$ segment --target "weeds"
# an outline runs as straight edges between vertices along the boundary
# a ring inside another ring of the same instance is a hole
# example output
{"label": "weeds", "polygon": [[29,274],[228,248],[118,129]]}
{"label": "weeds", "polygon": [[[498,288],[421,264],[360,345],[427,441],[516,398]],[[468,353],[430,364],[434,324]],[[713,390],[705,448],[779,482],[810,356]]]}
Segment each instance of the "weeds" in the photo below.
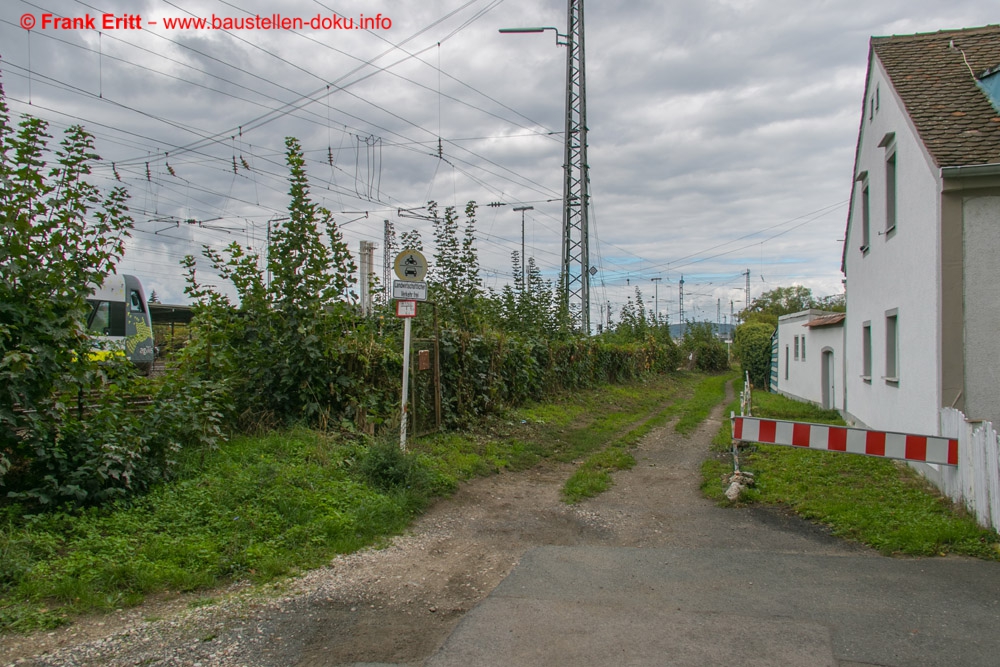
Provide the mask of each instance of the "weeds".
{"label": "weeds", "polygon": [[[998,538],[996,532],[984,530],[905,464],[886,459],[778,446],[754,445],[747,449],[741,459],[741,467],[756,474],[756,486],[746,491],[739,501],[786,505],[803,517],[830,526],[834,535],[864,543],[884,553],[920,556],[958,554],[995,560],[1000,558],[996,549]],[[774,394],[760,393],[754,395],[756,416],[820,423],[843,424],[836,412]],[[725,477],[733,470],[728,455],[706,461],[702,468],[702,489],[708,497],[724,502]],[[728,419],[713,442],[717,450],[730,440]]]}

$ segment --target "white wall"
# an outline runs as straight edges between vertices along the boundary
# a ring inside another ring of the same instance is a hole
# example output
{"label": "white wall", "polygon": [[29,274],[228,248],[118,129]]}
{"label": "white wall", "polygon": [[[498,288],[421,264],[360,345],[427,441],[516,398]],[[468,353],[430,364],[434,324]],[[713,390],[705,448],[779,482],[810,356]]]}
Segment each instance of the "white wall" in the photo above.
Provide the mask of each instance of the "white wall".
{"label": "white wall", "polygon": [[[786,396],[822,405],[823,393],[823,379],[822,366],[824,350],[829,350],[834,354],[833,409],[844,408],[844,324],[821,327],[805,327],[809,321],[830,313],[813,309],[780,317],[777,328],[779,349],[778,378],[777,391]],[[799,355],[797,360],[795,353],[795,337],[799,337]],[[787,367],[785,351],[786,345],[789,350]],[[802,355],[802,345],[805,341],[805,356]]]}
{"label": "white wall", "polygon": [[[937,412],[940,405],[939,359],[940,279],[940,183],[938,171],[924,149],[878,61],[874,56],[866,96],[855,175],[868,171],[871,228],[869,250],[862,254],[862,183],[855,183],[845,256],[847,298],[846,355],[846,414],[863,424],[880,429],[933,434],[938,433]],[[895,133],[897,184],[897,225],[894,233],[884,234],[886,217],[885,170],[886,148],[878,146],[887,133]],[[886,380],[886,312],[895,309],[898,314],[898,383]],[[870,321],[872,341],[872,369],[870,379],[862,379],[863,350],[862,326]],[[878,89],[879,108],[870,119],[870,101]]]}
{"label": "white wall", "polygon": [[1000,196],[967,197],[963,203],[965,314],[965,412],[970,420],[990,420],[995,424],[1000,424],[1000,290],[998,286],[998,270],[1000,266]]}

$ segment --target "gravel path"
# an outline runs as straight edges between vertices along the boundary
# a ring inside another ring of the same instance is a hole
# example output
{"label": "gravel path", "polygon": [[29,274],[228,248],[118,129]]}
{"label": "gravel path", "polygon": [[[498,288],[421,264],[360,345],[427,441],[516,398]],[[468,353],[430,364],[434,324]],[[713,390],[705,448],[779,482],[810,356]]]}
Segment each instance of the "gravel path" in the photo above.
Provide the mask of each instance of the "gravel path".
{"label": "gravel path", "polygon": [[439,502],[387,547],[336,558],[328,566],[272,586],[257,589],[239,585],[199,596],[149,601],[134,609],[82,619],[73,625],[53,632],[0,638],[0,663],[15,665],[235,665],[255,666],[385,664],[420,665],[441,645],[464,614],[490,593],[529,548],[542,545],[672,546],[753,549],[766,541],[768,548],[811,553],[863,553],[865,549],[831,538],[821,528],[771,509],[721,510],[699,494],[700,464],[709,453],[709,444],[720,423],[722,405],[689,437],[679,436],[670,425],[651,433],[636,449],[637,467],[615,476],[615,485],[602,496],[570,507],[560,501],[559,489],[574,467],[547,463],[525,472],[500,474],[466,483],[453,497]]}

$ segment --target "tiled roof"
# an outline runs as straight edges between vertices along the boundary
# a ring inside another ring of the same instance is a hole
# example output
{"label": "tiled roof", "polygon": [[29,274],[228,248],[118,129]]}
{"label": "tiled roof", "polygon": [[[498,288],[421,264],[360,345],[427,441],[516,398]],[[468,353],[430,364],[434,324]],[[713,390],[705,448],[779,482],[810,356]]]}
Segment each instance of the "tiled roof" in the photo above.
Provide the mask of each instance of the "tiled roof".
{"label": "tiled roof", "polygon": [[835,313],[833,314],[827,314],[813,319],[802,326],[811,327],[809,328],[828,326],[838,324],[844,321],[846,317],[846,313]]}
{"label": "tiled roof", "polygon": [[871,38],[872,49],[885,68],[895,89],[905,105],[921,138],[939,167],[1000,163],[1000,116],[976,81],[985,72],[1000,65],[1000,24],[986,27],[924,34]]}

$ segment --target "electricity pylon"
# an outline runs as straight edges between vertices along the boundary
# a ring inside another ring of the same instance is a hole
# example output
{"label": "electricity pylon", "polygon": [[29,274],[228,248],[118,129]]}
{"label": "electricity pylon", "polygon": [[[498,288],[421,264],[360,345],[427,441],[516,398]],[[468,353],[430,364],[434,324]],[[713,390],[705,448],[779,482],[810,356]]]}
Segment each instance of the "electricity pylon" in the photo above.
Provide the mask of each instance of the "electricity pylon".
{"label": "electricity pylon", "polygon": [[564,137],[563,233],[562,267],[564,287],[572,313],[574,305],[579,304],[580,329],[586,334],[590,334],[590,288],[591,268],[589,260],[589,165],[587,159],[587,137],[584,29],[584,0],[568,0],[568,24],[566,38],[567,55],[565,132]]}
{"label": "electricity pylon", "polygon": [[586,82],[585,71],[584,0],[568,0],[566,35],[560,33],[555,27],[501,28],[500,33],[536,33],[551,30],[556,33],[556,44],[567,47],[564,148],[563,211],[561,284],[570,310],[583,332],[590,334],[590,280],[593,270],[589,261],[589,166],[587,157]]}

